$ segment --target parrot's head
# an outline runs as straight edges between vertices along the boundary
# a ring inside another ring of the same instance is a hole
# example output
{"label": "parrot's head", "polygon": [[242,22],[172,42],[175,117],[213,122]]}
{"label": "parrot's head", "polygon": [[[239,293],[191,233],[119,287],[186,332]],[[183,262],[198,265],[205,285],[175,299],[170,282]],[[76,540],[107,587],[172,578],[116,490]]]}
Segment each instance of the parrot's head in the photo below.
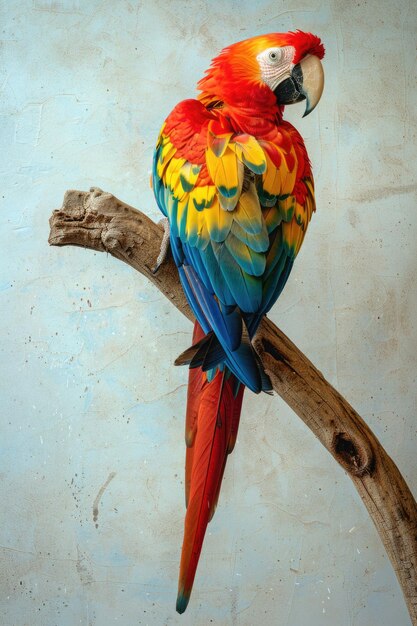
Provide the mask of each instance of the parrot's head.
{"label": "parrot's head", "polygon": [[208,106],[251,107],[260,111],[274,103],[282,111],[284,105],[306,100],[306,107],[304,116],[309,114],[319,102],[324,87],[324,76],[321,60],[324,55],[324,46],[317,36],[297,30],[296,32],[276,33],[254,37],[234,44],[224,49],[212,62],[203,79],[199,80],[198,87],[201,92],[199,99]]}

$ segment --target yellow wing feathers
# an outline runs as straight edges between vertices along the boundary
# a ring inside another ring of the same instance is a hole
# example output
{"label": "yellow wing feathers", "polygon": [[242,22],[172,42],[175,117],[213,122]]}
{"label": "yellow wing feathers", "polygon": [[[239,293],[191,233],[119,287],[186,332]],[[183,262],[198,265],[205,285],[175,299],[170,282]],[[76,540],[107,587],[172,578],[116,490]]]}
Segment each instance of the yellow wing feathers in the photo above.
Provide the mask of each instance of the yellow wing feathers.
{"label": "yellow wing feathers", "polygon": [[[180,238],[193,246],[204,248],[210,240],[220,243],[226,239],[232,228],[246,260],[253,255],[251,251],[266,253],[269,246],[268,234],[281,224],[283,240],[294,257],[299,250],[309,221],[314,210],[314,188],[311,176],[299,179],[297,152],[288,132],[281,146],[271,141],[259,140],[249,134],[215,133],[209,123],[205,153],[201,163],[195,164],[183,157],[162,129],[156,152],[155,174],[162,184],[166,208],[171,224],[177,231]],[[234,240],[234,248],[238,245]]]}

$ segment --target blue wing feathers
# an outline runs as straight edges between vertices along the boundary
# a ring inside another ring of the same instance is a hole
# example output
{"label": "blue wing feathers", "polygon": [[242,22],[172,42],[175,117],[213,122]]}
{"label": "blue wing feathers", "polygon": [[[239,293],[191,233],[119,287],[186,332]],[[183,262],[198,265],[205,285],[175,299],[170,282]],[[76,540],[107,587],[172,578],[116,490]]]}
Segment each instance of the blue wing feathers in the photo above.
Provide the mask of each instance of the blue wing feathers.
{"label": "blue wing feathers", "polygon": [[[184,264],[179,270],[180,278],[191,307],[205,333],[213,330],[221,345],[226,355],[225,363],[243,384],[255,392],[262,391],[262,380],[258,365],[251,345],[241,341],[241,330],[239,334],[240,343],[235,350],[231,340],[236,333],[230,332],[237,327],[236,319],[229,315],[225,318],[217,304],[203,285],[192,267]],[[231,327],[227,327],[227,321],[232,322]]]}
{"label": "blue wing feathers", "polygon": [[232,294],[237,305],[242,311],[249,312],[253,312],[258,310],[261,304],[262,298],[262,282],[254,277],[243,271],[241,267],[232,256],[227,248],[224,244],[213,244],[213,249],[215,254],[223,276]]}
{"label": "blue wing feathers", "polygon": [[212,330],[211,326],[196,297],[196,295],[191,286],[188,280],[185,269],[186,266],[181,265],[178,268],[180,280],[188,301],[192,310],[198,321],[203,330],[206,334]]}

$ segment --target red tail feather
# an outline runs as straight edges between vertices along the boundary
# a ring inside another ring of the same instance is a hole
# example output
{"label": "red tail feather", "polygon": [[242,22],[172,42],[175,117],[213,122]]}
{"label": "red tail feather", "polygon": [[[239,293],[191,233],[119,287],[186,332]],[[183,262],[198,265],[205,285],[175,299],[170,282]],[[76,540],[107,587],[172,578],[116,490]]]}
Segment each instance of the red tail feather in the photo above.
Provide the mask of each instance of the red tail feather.
{"label": "red tail feather", "polygon": [[[218,371],[210,383],[207,379],[206,373],[198,368],[190,370],[189,379],[186,421],[186,441],[187,445],[185,482],[187,508],[180,568],[177,611],[181,613],[186,609],[191,591],[207,525],[214,513],[217,503],[227,456],[233,449],[237,434],[244,388],[241,384],[236,394],[237,380],[225,367],[223,372]],[[193,344],[205,335],[196,321],[194,332]]]}

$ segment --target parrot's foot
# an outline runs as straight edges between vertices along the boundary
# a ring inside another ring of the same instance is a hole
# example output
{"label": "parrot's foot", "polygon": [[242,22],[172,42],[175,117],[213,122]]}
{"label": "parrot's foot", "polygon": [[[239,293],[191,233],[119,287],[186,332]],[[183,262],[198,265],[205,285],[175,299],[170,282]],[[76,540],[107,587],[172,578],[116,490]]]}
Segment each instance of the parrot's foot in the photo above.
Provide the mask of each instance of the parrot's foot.
{"label": "parrot's foot", "polygon": [[166,217],[162,219],[157,223],[163,226],[164,232],[161,244],[160,249],[159,255],[158,255],[155,267],[152,269],[152,273],[156,274],[160,267],[166,259],[168,254],[169,247],[170,241],[170,228],[168,219]]}

